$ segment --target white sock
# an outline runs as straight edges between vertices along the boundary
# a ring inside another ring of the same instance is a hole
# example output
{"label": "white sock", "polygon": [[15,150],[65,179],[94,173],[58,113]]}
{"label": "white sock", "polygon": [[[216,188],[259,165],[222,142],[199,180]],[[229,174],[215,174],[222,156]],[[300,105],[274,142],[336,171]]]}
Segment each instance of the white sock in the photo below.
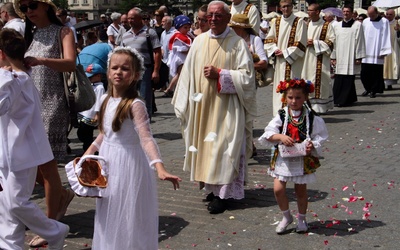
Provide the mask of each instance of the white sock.
{"label": "white sock", "polygon": [[306,218],[306,214],[302,214],[298,213],[297,217],[298,221],[298,227],[301,228],[306,228],[307,226]]}
{"label": "white sock", "polygon": [[282,211],[283,217],[278,226],[281,227],[285,227],[291,219],[291,217],[290,210],[285,210],[287,211]]}

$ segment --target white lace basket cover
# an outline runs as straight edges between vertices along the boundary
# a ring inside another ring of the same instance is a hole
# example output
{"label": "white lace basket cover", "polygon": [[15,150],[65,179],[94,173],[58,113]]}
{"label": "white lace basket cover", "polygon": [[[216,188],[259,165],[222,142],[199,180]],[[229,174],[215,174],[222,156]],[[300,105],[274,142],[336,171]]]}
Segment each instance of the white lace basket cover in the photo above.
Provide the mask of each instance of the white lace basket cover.
{"label": "white lace basket cover", "polygon": [[107,184],[103,185],[98,185],[94,183],[90,184],[83,184],[81,178],[82,168],[82,164],[85,164],[86,159],[91,159],[103,162],[99,165],[101,169],[101,174],[105,181],[108,174],[108,169],[106,160],[103,157],[95,155],[86,155],[80,158],[76,158],[72,161],[66,164],[65,168],[67,175],[68,180],[71,186],[71,188],[78,196],[85,197],[98,197],[96,198],[104,197],[105,189]]}
{"label": "white lace basket cover", "polygon": [[[289,147],[282,144],[278,144],[278,150],[282,158],[292,157],[305,156],[306,154],[306,148],[307,144],[310,140],[309,129],[310,124],[309,123],[309,117],[307,113],[306,114],[306,129],[307,127],[306,139],[301,143],[295,143],[294,146]],[[286,106],[285,109],[285,119],[284,121],[282,134],[286,134],[288,122],[289,111]],[[307,109],[303,107],[303,112],[307,112]]]}

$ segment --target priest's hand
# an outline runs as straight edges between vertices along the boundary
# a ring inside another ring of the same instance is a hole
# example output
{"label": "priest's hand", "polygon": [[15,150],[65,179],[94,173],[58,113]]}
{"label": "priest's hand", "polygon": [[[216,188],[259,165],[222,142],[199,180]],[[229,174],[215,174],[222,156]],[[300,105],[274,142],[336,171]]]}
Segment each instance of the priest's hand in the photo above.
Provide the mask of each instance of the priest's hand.
{"label": "priest's hand", "polygon": [[361,59],[356,59],[355,62],[356,65],[360,65],[361,63]]}
{"label": "priest's hand", "polygon": [[313,46],[313,39],[308,39],[307,42],[307,46],[309,47]]}
{"label": "priest's hand", "polygon": [[279,49],[275,50],[274,54],[276,55],[274,56],[283,56],[283,52]]}
{"label": "priest's hand", "polygon": [[219,69],[215,67],[210,65],[211,66],[205,66],[203,72],[204,70],[204,76],[207,78],[214,79],[218,79],[219,77]]}

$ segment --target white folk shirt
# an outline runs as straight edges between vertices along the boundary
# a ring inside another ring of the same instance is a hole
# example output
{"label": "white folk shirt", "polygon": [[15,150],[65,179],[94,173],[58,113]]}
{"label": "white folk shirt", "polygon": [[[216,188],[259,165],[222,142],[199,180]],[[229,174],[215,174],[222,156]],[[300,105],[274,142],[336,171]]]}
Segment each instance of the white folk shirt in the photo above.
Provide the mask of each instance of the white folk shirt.
{"label": "white folk shirt", "polygon": [[48,139],[41,114],[41,107],[39,93],[29,75],[23,72],[11,72],[0,68],[0,132],[2,137],[0,141],[0,168],[7,168],[11,171],[19,171],[34,167],[48,162],[54,158]]}
{"label": "white folk shirt", "polygon": [[378,21],[371,21],[369,17],[362,22],[364,34],[366,49],[366,56],[362,59],[362,63],[383,65],[384,61],[384,58],[380,58],[378,57],[383,56],[391,54],[390,34],[389,23],[386,18],[382,18]]}

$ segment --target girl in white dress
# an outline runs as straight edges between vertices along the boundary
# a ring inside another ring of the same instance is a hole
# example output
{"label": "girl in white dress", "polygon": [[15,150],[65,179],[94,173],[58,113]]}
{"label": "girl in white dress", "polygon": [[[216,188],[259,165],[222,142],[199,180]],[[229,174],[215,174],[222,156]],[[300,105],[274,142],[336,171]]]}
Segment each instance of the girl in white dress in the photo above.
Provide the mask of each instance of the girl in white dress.
{"label": "girl in white dress", "polygon": [[108,73],[109,87],[107,95],[102,98],[103,102],[99,114],[99,126],[100,134],[84,154],[93,154],[97,151],[107,160],[109,169],[108,184],[103,197],[97,199],[92,249],[143,249],[147,250],[158,249],[158,208],[155,176],[153,170],[157,169],[158,177],[162,180],[168,180],[173,183],[174,189],[179,188],[180,177],[169,174],[165,169],[161,159],[159,149],[152,135],[145,103],[139,98],[136,89],[137,80],[141,79],[144,69],[143,59],[137,51],[129,47],[117,47],[109,57]]}
{"label": "girl in white dress", "polygon": [[[281,81],[276,91],[283,94],[282,101],[287,107],[281,109],[275,117],[269,123],[265,130],[264,134],[259,138],[259,142],[266,146],[280,144],[279,146],[275,146],[275,150],[268,173],[274,178],[274,193],[278,204],[283,214],[283,218],[276,228],[276,232],[280,234],[285,232],[287,227],[293,222],[293,217],[290,213],[288,199],[286,193],[286,183],[289,181],[294,182],[295,191],[297,199],[298,213],[297,217],[298,221],[296,232],[303,233],[308,231],[308,227],[306,221],[306,214],[308,201],[307,190],[307,183],[315,182],[315,171],[320,165],[318,158],[322,151],[322,143],[328,139],[328,133],[324,121],[312,110],[308,97],[314,90],[314,86],[311,82],[300,79],[293,79],[291,80]],[[296,150],[289,147],[304,145]],[[288,151],[290,154],[283,154]]]}

